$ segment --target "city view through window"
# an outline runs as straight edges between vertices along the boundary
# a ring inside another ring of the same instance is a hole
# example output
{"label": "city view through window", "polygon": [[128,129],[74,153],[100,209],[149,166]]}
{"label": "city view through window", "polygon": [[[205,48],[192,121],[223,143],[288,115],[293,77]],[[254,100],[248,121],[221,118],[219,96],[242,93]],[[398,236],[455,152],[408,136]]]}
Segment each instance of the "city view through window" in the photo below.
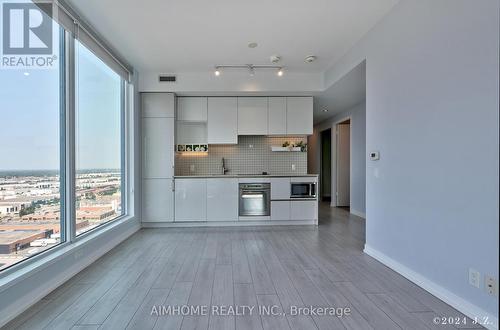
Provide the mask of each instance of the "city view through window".
{"label": "city view through window", "polygon": [[[55,246],[63,241],[65,236],[63,232],[64,208],[62,197],[64,170],[61,166],[61,141],[67,140],[61,129],[62,114],[60,92],[64,88],[60,80],[60,68],[57,64],[55,68],[30,70],[0,70],[0,112],[2,126],[0,130],[0,270]],[[121,166],[123,150],[122,141],[122,79],[84,46],[76,42],[76,82],[75,157],[76,161],[75,186],[76,232],[77,236],[123,214],[122,201],[122,186],[123,170]]]}

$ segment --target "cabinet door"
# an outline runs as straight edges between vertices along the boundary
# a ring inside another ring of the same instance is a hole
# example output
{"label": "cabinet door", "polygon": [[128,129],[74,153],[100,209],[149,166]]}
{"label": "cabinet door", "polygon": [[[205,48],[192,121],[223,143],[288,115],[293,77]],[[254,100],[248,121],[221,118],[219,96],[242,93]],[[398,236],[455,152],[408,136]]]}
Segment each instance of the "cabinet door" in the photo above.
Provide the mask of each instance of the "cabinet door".
{"label": "cabinet door", "polygon": [[311,135],[313,132],[313,101],[312,97],[287,97],[287,135]]}
{"label": "cabinet door", "polygon": [[177,120],[182,121],[207,121],[207,97],[177,97]]}
{"label": "cabinet door", "polygon": [[318,214],[317,203],[316,199],[312,201],[291,201],[290,216],[291,220],[314,220],[318,219]]}
{"label": "cabinet door", "polygon": [[238,179],[218,178],[207,179],[207,221],[238,221]]}
{"label": "cabinet door", "polygon": [[291,194],[290,193],[290,178],[271,178],[271,200],[289,199]]}
{"label": "cabinet door", "polygon": [[287,118],[286,116],[287,108],[286,101],[286,97],[268,97],[268,135],[285,135],[286,133]]}
{"label": "cabinet door", "polygon": [[207,199],[206,192],[206,179],[175,179],[175,222],[192,221],[206,221],[206,203]]}
{"label": "cabinet door", "polygon": [[276,221],[283,221],[290,220],[290,206],[291,202],[289,201],[271,201],[271,220]]}
{"label": "cabinet door", "polygon": [[237,97],[208,97],[208,119],[207,126],[208,144],[237,144]]}
{"label": "cabinet door", "polygon": [[268,129],[268,102],[267,97],[238,97],[238,135],[267,135]]}
{"label": "cabinet door", "polygon": [[144,118],[142,119],[143,165],[143,178],[170,178],[173,176],[174,154],[174,118]]}
{"label": "cabinet door", "polygon": [[173,183],[173,179],[142,179],[142,199],[143,203],[142,212],[142,222],[172,222],[174,218],[174,202]]}
{"label": "cabinet door", "polygon": [[141,93],[142,103],[142,117],[166,117],[173,118],[175,115],[175,97],[173,93],[149,92]]}

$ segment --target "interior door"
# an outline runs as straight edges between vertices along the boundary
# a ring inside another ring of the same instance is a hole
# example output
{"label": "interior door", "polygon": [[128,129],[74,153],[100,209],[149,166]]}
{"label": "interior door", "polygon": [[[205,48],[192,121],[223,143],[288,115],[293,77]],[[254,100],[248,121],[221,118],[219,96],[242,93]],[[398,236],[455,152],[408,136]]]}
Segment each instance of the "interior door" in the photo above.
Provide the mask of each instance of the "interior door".
{"label": "interior door", "polygon": [[337,127],[337,192],[336,196],[337,202],[337,206],[350,206],[350,124],[338,124]]}

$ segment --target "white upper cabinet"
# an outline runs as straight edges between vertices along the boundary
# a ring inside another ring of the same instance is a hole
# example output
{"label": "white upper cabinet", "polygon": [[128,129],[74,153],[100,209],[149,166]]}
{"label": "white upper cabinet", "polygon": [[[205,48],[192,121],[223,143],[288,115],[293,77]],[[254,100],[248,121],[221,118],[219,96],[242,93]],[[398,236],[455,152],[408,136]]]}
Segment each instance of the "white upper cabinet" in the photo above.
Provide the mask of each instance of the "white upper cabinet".
{"label": "white upper cabinet", "polygon": [[286,97],[268,97],[268,135],[283,135],[287,134],[286,130],[287,122],[287,108]]}
{"label": "white upper cabinet", "polygon": [[207,126],[208,144],[237,144],[238,126],[238,120],[237,97],[208,97],[208,119]]}
{"label": "white upper cabinet", "polygon": [[149,92],[147,93],[142,93],[142,117],[151,117],[155,118],[162,117],[166,117],[175,118],[175,95],[172,93]]}
{"label": "white upper cabinet", "polygon": [[207,121],[207,97],[177,97],[177,121],[187,121],[202,122]]}
{"label": "white upper cabinet", "polygon": [[238,135],[268,135],[268,97],[238,97]]}
{"label": "white upper cabinet", "polygon": [[313,134],[313,97],[287,97],[287,135],[309,135]]}

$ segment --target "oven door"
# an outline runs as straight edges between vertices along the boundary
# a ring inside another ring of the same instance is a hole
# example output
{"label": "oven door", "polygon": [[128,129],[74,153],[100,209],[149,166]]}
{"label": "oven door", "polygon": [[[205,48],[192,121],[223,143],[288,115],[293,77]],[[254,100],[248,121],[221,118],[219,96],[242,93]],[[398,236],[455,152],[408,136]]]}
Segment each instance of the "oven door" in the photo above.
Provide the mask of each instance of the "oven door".
{"label": "oven door", "polygon": [[240,186],[239,207],[239,216],[270,216],[270,190],[265,188],[255,187],[245,187]]}

